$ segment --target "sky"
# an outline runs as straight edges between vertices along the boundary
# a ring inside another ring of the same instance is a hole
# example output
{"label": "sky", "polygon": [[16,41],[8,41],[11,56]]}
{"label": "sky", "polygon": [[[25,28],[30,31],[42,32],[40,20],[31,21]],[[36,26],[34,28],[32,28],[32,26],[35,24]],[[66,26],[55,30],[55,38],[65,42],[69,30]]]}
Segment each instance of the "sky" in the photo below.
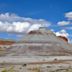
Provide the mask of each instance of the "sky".
{"label": "sky", "polygon": [[18,39],[25,35],[25,33],[29,32],[27,31],[38,29],[40,27],[46,27],[54,32],[57,36],[61,35],[66,37],[68,38],[70,43],[72,43],[72,0],[0,0],[0,38],[11,39]]}

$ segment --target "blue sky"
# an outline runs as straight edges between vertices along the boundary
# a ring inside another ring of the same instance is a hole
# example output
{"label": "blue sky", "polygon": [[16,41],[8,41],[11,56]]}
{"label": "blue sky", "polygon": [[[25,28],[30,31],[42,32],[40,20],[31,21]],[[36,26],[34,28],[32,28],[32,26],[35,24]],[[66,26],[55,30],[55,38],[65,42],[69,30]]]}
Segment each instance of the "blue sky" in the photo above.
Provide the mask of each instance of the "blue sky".
{"label": "blue sky", "polygon": [[38,18],[42,18],[53,22],[56,23],[57,21],[65,19],[64,16],[65,13],[71,11],[72,11],[72,0],[61,0],[63,1],[59,0],[0,0],[0,13],[6,13],[7,12],[11,13],[15,13],[21,16],[27,17]]}
{"label": "blue sky", "polygon": [[[29,18],[36,19],[40,20],[38,19],[43,19],[51,23],[51,24],[52,25],[47,28],[54,30],[53,31],[58,33],[56,34],[61,33],[62,33],[64,32],[71,41],[72,37],[72,0],[0,0],[0,14],[3,14],[5,15],[6,13],[11,14],[15,14],[20,17]],[[7,33],[2,31],[0,34],[0,38],[11,38],[15,39],[19,37],[19,36],[14,35],[16,34],[10,35]],[[3,22],[1,18],[0,17],[0,21],[1,21]],[[71,14],[71,18],[70,16]],[[0,16],[2,17],[1,15]],[[5,21],[6,23],[6,20]]]}

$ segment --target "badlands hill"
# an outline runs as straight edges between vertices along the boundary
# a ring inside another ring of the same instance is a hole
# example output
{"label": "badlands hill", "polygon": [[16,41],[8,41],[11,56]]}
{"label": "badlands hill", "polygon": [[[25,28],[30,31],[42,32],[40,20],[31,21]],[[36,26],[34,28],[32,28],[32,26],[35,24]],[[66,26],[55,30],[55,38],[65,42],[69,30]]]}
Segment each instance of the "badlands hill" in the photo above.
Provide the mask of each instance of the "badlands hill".
{"label": "badlands hill", "polygon": [[41,28],[38,30],[34,30],[27,33],[21,40],[22,41],[20,41],[12,46],[12,47],[11,51],[15,51],[17,52],[13,54],[18,55],[36,55],[40,56],[38,55],[43,56],[49,56],[47,55],[51,56],[58,55],[58,56],[65,55],[72,55],[72,49],[71,45],[68,44],[68,42],[67,38],[59,36],[58,38],[52,31],[48,30],[44,29],[46,28]]}
{"label": "badlands hill", "polygon": [[38,30],[34,30],[29,32],[19,41],[10,45],[7,45],[7,50],[5,46],[4,49],[5,47],[5,51],[8,51],[3,55],[14,56],[27,56],[25,55],[30,56],[66,56],[64,55],[68,56],[66,55],[72,55],[72,47],[69,43],[68,45],[68,39],[64,37],[59,36],[58,38],[52,31],[48,30],[44,29],[46,28],[41,28]]}

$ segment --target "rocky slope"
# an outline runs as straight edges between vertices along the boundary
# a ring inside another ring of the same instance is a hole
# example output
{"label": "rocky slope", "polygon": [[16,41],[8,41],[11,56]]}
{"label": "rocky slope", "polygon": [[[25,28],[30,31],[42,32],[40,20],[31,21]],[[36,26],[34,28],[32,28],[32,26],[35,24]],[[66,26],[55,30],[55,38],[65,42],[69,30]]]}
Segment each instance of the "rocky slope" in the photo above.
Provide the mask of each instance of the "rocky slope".
{"label": "rocky slope", "polygon": [[35,55],[46,56],[50,55],[48,56],[54,56],[58,55],[59,56],[68,55],[72,55],[72,46],[68,44],[68,42],[67,38],[59,36],[58,38],[52,31],[43,29],[38,29],[40,30],[31,31],[24,36],[24,38],[20,39],[22,40],[12,46],[12,49],[10,50],[11,52],[10,53],[14,52],[15,55]]}
{"label": "rocky slope", "polygon": [[[40,56],[38,55],[43,56],[61,56],[68,55],[72,55],[72,47],[69,43],[68,45],[68,41],[67,38],[59,36],[58,38],[52,31],[43,29],[38,29],[40,30],[31,31],[26,34],[20,41],[15,43],[14,42],[5,43],[8,44],[9,47],[5,47],[4,49],[6,49],[4,50],[8,52],[4,53],[9,56],[13,56],[11,55],[15,56],[19,56],[30,55],[28,56],[32,55],[36,55]],[[13,43],[15,44],[9,45],[12,43]]]}

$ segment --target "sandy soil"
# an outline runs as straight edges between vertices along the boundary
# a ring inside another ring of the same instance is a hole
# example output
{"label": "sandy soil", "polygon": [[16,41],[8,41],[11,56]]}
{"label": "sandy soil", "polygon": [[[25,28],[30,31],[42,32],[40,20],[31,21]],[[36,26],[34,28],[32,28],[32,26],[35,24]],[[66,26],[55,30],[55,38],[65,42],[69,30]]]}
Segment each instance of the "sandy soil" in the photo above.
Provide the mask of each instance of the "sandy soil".
{"label": "sandy soil", "polygon": [[14,57],[0,57],[0,72],[72,72],[72,57],[70,56],[59,56],[61,57],[58,56],[44,57],[37,56],[35,57],[36,56],[32,57],[26,57],[28,56],[22,57],[24,56],[20,57],[16,57],[12,56]]}

